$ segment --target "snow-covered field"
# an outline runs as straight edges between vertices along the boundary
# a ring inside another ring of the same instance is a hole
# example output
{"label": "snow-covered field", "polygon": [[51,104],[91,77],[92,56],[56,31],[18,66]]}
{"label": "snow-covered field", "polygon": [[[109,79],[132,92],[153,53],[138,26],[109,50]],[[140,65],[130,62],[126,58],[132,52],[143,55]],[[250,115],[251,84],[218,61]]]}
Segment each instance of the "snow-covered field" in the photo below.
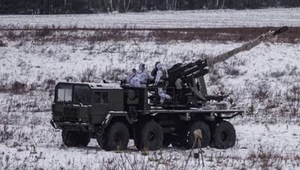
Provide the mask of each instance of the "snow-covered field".
{"label": "snow-covered field", "polygon": [[203,28],[218,27],[251,27],[274,26],[300,26],[299,17],[300,19],[300,8],[268,8],[270,9],[250,10],[207,10],[185,11],[157,11],[146,13],[127,13],[121,14],[117,13],[103,14],[75,15],[30,15],[30,17],[23,15],[19,16],[11,15],[0,16],[0,25],[3,26],[13,26],[12,25],[20,27],[27,26],[35,27],[50,26],[55,25],[53,26],[67,27],[72,26],[92,28],[98,27],[101,28],[117,28],[130,27],[153,28],[184,28],[199,27]]}
{"label": "snow-covered field", "polygon": [[141,169],[190,169],[194,170],[199,169],[297,169],[300,165],[299,148],[300,150],[299,137],[299,125],[292,125],[279,123],[274,125],[262,124],[256,124],[236,125],[238,140],[235,147],[225,150],[220,150],[212,148],[204,148],[204,162],[205,168],[202,168],[202,161],[198,162],[199,159],[189,158],[190,150],[184,150],[180,148],[164,148],[158,151],[150,152],[148,156],[143,156],[134,146],[131,140],[127,151],[121,153],[107,152],[100,149],[93,139],[87,148],[66,148],[61,142],[60,133],[54,131],[47,122],[44,122],[45,118],[51,119],[49,114],[41,113],[35,113],[36,115],[40,114],[46,116],[41,119],[41,124],[33,126],[31,125],[14,127],[16,128],[14,137],[0,144],[0,157],[2,161],[0,164],[3,169],[42,169],[125,169],[132,169],[136,170]]}
{"label": "snow-covered field", "polygon": [[[186,150],[175,148],[167,148],[154,152],[150,152],[148,156],[144,156],[136,149],[131,141],[127,151],[122,153],[108,152],[103,151],[93,139],[88,148],[66,148],[61,142],[61,132],[56,132],[49,123],[54,84],[59,81],[65,81],[67,77],[75,81],[88,80],[99,82],[105,79],[116,81],[125,76],[125,73],[142,62],[146,63],[149,71],[157,60],[166,63],[169,67],[178,62],[190,62],[206,55],[211,57],[241,45],[242,43],[229,42],[222,44],[211,42],[192,41],[188,42],[174,41],[170,42],[108,41],[91,43],[84,40],[70,43],[56,42],[47,42],[40,44],[34,41],[3,39],[4,44],[0,49],[0,169],[202,169],[202,165],[192,158],[187,161],[190,150]],[[249,51],[241,53],[225,62],[216,65],[206,77],[210,94],[222,92],[230,93],[237,105],[245,108],[249,112],[232,120],[237,132],[237,143],[235,147],[225,150],[221,150],[210,148],[204,148],[205,169],[300,169],[300,110],[300,44],[278,43],[263,43]],[[145,13],[78,15],[34,16],[0,16],[1,25],[17,26],[22,27],[26,25],[39,26],[47,25],[66,26],[73,25],[91,27],[123,27],[126,22],[129,26],[148,27],[184,27],[189,23],[189,27],[205,27],[278,26],[286,25],[291,26],[300,26],[300,8],[294,9],[276,9],[235,11],[231,10],[219,11],[157,12]],[[15,87],[17,81],[24,86]],[[146,22],[145,17],[151,18]]]}

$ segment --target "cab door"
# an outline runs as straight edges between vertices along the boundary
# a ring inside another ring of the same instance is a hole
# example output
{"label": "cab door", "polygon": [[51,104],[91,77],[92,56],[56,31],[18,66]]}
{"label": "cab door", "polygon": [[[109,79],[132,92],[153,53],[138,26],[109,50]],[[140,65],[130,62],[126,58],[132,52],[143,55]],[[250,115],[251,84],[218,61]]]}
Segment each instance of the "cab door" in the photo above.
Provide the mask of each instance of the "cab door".
{"label": "cab door", "polygon": [[78,120],[80,120],[83,122],[88,122],[89,118],[89,112],[91,108],[91,90],[89,86],[85,84],[75,84],[73,88],[74,93],[73,96],[73,109],[76,110],[78,117],[77,115]]}
{"label": "cab door", "polygon": [[93,94],[93,106],[91,119],[91,123],[94,124],[100,124],[103,122],[109,111],[109,95],[108,91],[94,91]]}

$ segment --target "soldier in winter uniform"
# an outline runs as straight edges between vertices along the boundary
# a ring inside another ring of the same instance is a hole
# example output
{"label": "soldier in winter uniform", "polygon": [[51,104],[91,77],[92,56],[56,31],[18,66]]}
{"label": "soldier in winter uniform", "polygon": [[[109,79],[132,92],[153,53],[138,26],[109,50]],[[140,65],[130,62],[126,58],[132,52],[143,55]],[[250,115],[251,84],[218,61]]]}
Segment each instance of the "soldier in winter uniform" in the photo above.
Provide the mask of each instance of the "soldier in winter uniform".
{"label": "soldier in winter uniform", "polygon": [[158,86],[158,94],[160,97],[160,103],[163,104],[166,99],[169,100],[172,98],[167,94],[166,95],[166,91],[165,89],[167,85],[166,79],[168,78],[168,74],[167,71],[161,63],[158,63],[156,66],[157,70],[156,74],[155,81],[154,85],[157,86]]}
{"label": "soldier in winter uniform", "polygon": [[157,71],[158,71],[157,66],[160,62],[156,62],[156,63],[153,70],[151,72],[151,77],[152,75],[155,79],[156,75]]}
{"label": "soldier in winter uniform", "polygon": [[128,75],[128,76],[126,80],[126,81],[129,85],[133,86],[133,82],[134,78],[135,77],[137,73],[136,74],[136,70],[134,67],[132,70],[132,73]]}
{"label": "soldier in winter uniform", "polygon": [[132,80],[132,86],[137,87],[146,87],[149,80],[149,79],[153,79],[147,72],[145,68],[145,64],[143,63],[142,62],[139,66],[139,70],[138,70],[136,75]]}

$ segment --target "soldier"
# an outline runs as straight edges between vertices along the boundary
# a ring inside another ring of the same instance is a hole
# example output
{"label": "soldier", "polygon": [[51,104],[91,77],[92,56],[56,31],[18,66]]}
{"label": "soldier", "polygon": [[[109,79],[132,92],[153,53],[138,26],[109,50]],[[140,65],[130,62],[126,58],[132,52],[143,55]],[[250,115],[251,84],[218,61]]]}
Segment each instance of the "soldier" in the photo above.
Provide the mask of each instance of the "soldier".
{"label": "soldier", "polygon": [[136,75],[136,70],[134,67],[132,70],[132,73],[128,75],[127,80],[126,78],[126,82],[130,85],[133,86],[133,79]]}
{"label": "soldier", "polygon": [[182,84],[182,78],[181,80],[180,76],[178,76],[175,82],[175,84],[176,90],[175,88],[176,96],[176,100],[178,101],[182,100],[183,89]]}
{"label": "soldier", "polygon": [[149,80],[154,78],[150,76],[147,72],[145,68],[145,64],[144,63],[140,63],[142,64],[139,64],[139,70],[138,70],[136,75],[132,80],[132,85],[135,87],[146,87]]}
{"label": "soldier", "polygon": [[151,76],[156,77],[156,76],[157,70],[158,72],[157,65],[161,62],[156,62],[154,69],[151,71]]}
{"label": "soldier", "polygon": [[160,103],[163,104],[166,99],[169,100],[172,98],[167,94],[166,93],[165,89],[167,85],[166,79],[168,78],[168,74],[167,71],[161,63],[159,63],[156,65],[157,69],[155,80],[154,86],[158,86],[158,94],[160,97]]}

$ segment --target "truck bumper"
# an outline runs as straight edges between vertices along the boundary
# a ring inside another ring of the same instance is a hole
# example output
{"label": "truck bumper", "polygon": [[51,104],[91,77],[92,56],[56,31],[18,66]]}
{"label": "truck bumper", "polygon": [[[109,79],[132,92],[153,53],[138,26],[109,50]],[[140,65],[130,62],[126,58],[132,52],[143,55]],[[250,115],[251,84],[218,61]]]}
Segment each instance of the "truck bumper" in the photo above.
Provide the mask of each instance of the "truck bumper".
{"label": "truck bumper", "polygon": [[59,129],[67,130],[78,131],[91,132],[95,132],[95,128],[91,124],[85,123],[80,123],[64,122],[55,122],[52,120],[51,119],[50,124],[54,127],[52,128]]}

